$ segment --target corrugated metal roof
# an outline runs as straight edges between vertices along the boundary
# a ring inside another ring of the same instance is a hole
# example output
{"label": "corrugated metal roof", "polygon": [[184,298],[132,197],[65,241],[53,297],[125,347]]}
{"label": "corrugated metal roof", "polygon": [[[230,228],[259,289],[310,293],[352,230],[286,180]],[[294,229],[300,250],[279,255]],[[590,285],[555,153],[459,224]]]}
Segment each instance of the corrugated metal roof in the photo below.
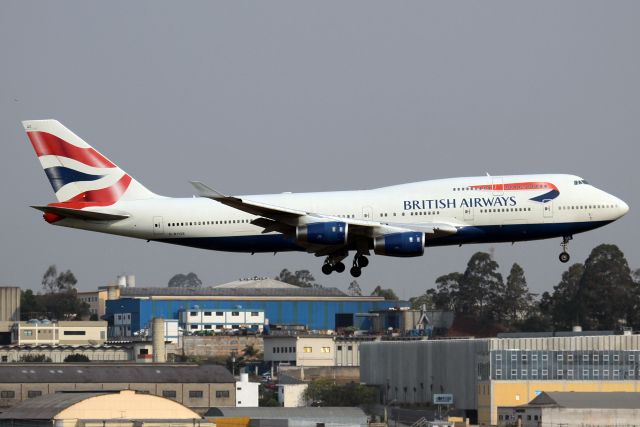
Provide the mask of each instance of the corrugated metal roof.
{"label": "corrugated metal roof", "polygon": [[246,417],[258,419],[306,419],[329,420],[359,420],[357,424],[366,423],[367,417],[362,409],[355,407],[297,407],[293,408],[273,407],[239,408],[234,407],[218,407],[214,408],[210,408],[204,417]]}
{"label": "corrugated metal roof", "polygon": [[42,420],[49,420],[62,411],[72,405],[90,398],[109,393],[86,393],[62,393],[50,394],[28,399],[21,402],[15,406],[0,414],[0,419],[19,419]]}
{"label": "corrugated metal roof", "polygon": [[634,392],[543,392],[525,406],[556,406],[566,408],[605,409],[640,409],[640,393]]}
{"label": "corrugated metal roof", "polygon": [[174,296],[208,296],[231,297],[334,297],[359,299],[357,297],[350,297],[336,288],[300,288],[298,287],[286,288],[201,288],[197,289],[185,288],[122,288],[120,298],[133,297]]}
{"label": "corrugated metal roof", "polygon": [[547,337],[521,338],[498,338],[490,339],[490,350],[512,350],[516,349],[525,350],[544,350],[567,351],[590,350],[638,350],[640,347],[640,335],[610,335],[588,336]]}
{"label": "corrugated metal roof", "polygon": [[218,365],[159,365],[151,364],[147,365],[133,364],[96,364],[92,363],[78,364],[51,364],[0,364],[0,384],[13,383],[231,383],[235,384],[235,380],[231,374],[225,367]]}
{"label": "corrugated metal roof", "polygon": [[250,279],[246,280],[240,280],[214,286],[211,288],[222,289],[236,288],[253,289],[297,289],[300,287],[293,285],[278,280],[272,279]]}

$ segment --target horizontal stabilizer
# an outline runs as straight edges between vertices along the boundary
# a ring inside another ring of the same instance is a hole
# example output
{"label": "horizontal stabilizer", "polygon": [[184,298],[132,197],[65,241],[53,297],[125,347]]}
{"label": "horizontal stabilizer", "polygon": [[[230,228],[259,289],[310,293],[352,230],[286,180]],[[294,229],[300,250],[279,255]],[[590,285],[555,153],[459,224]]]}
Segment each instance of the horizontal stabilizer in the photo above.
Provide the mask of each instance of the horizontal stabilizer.
{"label": "horizontal stabilizer", "polygon": [[129,217],[129,215],[117,214],[84,210],[60,207],[56,206],[30,206],[33,208],[43,212],[58,215],[62,217],[86,220],[103,221],[115,221],[125,219]]}

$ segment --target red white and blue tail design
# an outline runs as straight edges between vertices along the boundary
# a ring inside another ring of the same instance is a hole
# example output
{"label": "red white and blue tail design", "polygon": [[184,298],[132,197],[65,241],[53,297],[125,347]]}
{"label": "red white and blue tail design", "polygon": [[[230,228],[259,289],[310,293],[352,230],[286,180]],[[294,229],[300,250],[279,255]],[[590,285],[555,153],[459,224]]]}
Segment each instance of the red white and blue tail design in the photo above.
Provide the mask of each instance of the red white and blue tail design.
{"label": "red white and blue tail design", "polygon": [[72,132],[56,120],[34,120],[23,122],[25,130],[55,193],[58,203],[52,205],[76,209],[101,206],[110,206],[121,200],[139,200],[160,197],[150,191]]}

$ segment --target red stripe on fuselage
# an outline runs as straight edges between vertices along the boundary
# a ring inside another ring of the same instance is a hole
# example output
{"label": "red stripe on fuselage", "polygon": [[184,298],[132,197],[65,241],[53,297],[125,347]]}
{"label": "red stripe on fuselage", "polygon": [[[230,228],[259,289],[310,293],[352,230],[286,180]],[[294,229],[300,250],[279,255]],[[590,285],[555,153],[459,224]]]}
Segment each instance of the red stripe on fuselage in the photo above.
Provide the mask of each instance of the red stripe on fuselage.
{"label": "red stripe on fuselage", "polygon": [[65,207],[75,209],[81,209],[86,207],[107,206],[111,205],[118,201],[122,195],[128,188],[132,180],[132,178],[125,173],[119,181],[112,185],[103,189],[93,190],[83,192],[64,202],[48,204],[50,206]]}
{"label": "red stripe on fuselage", "polygon": [[32,131],[27,134],[38,157],[45,155],[52,155],[66,157],[80,162],[88,166],[106,168],[117,167],[93,148],[81,148],[69,143],[58,137],[52,134],[40,131]]}
{"label": "red stripe on fuselage", "polygon": [[470,186],[470,188],[486,190],[501,191],[542,190],[540,189],[554,190],[558,190],[554,184],[547,182],[520,182],[518,183],[494,184],[480,185]]}

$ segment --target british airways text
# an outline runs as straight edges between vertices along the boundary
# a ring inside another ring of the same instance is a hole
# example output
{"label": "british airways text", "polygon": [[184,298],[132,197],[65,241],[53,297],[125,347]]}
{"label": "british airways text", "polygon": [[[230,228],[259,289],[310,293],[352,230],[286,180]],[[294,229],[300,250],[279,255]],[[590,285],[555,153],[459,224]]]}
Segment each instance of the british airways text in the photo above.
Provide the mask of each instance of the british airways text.
{"label": "british airways text", "polygon": [[504,197],[502,196],[497,197],[481,197],[457,199],[453,198],[439,199],[407,200],[403,202],[405,211],[410,210],[441,209],[463,207],[490,207],[494,206],[507,207],[517,205],[515,196]]}

